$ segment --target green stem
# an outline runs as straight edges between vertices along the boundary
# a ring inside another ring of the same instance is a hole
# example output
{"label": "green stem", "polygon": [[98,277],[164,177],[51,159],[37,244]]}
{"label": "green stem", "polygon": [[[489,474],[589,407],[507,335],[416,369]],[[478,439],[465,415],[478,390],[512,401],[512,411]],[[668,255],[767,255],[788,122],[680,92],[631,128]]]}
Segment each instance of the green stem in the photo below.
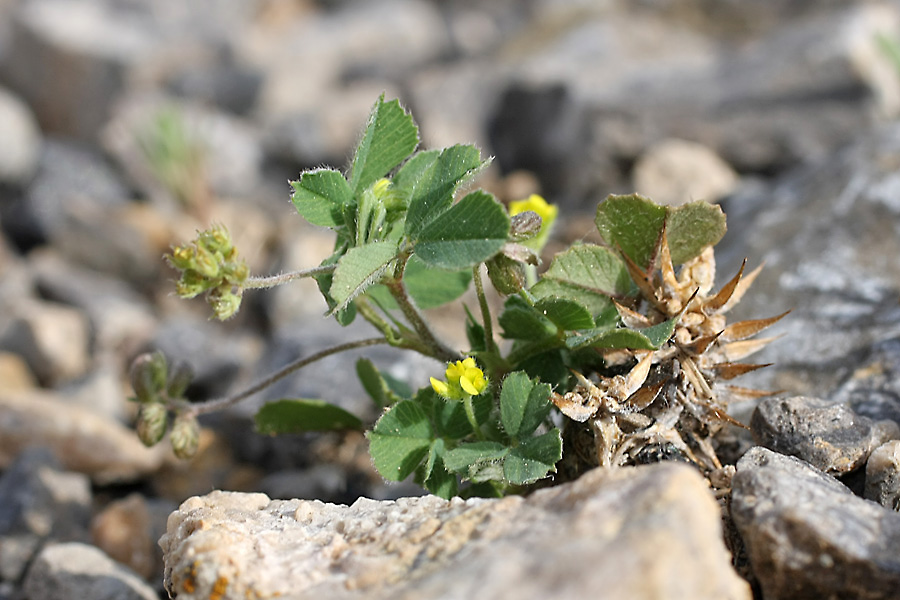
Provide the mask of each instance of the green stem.
{"label": "green stem", "polygon": [[336,268],[336,264],[330,265],[323,265],[303,270],[299,270],[266,277],[251,277],[246,280],[243,285],[243,289],[250,289],[269,288],[284,284],[298,279],[312,277],[333,272]]}
{"label": "green stem", "polygon": [[359,340],[337,345],[323,350],[305,358],[298,359],[239,393],[229,397],[210,400],[205,402],[188,404],[184,409],[182,413],[197,415],[208,413],[224,409],[237,404],[300,369],[329,356],[346,351],[375,345],[388,343],[387,339],[381,337]]}
{"label": "green stem", "polygon": [[385,282],[385,284],[407,320],[415,331],[420,341],[427,347],[428,351],[422,353],[444,362],[449,362],[462,359],[461,355],[436,338],[428,326],[423,317],[412,303],[402,280],[406,265],[411,254],[404,252],[398,258],[398,263],[393,279]]}
{"label": "green stem", "polygon": [[486,440],[485,436],[478,423],[474,411],[474,406],[472,400],[472,396],[466,395],[463,401],[466,416],[472,428],[479,440]]}
{"label": "green stem", "polygon": [[482,316],[482,323],[485,335],[485,347],[490,353],[498,354],[498,349],[493,336],[492,319],[488,303],[484,292],[484,288],[481,276],[481,264],[477,264],[473,269],[473,278]]}

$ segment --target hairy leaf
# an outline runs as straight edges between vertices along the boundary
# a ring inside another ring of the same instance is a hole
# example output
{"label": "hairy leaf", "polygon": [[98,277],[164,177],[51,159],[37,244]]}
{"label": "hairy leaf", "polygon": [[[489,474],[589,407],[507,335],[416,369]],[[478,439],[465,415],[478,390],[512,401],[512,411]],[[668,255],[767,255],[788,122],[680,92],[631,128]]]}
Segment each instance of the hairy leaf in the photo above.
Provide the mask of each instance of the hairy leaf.
{"label": "hairy leaf", "polygon": [[532,433],[537,428],[550,412],[551,406],[549,399],[551,390],[549,385],[532,380],[523,372],[517,371],[509,375],[504,379],[501,391],[500,400],[501,421],[506,432],[512,439],[519,439]]}
{"label": "hairy leaf", "polygon": [[590,312],[582,305],[574,300],[563,298],[545,298],[538,301],[535,305],[535,309],[546,317],[562,330],[588,329],[594,327],[595,323]]}
{"label": "hairy leaf", "polygon": [[555,471],[555,465],[562,457],[562,438],[559,430],[555,429],[540,436],[523,440],[519,445],[511,449],[505,459],[503,473],[508,482],[515,485],[525,485],[543,478],[549,473]]}
{"label": "hairy leaf", "polygon": [[255,417],[256,428],[259,433],[271,435],[289,433],[299,433],[311,431],[325,431],[351,429],[356,430],[363,430],[362,421],[354,415],[339,407],[321,400],[299,399],[283,399],[277,401],[266,403],[257,413]]}
{"label": "hairy leaf", "polygon": [[[587,244],[573,247],[555,257],[542,279],[558,282],[578,288],[580,291],[598,295],[611,296],[623,296],[631,290],[632,285],[630,277],[624,264],[616,254],[610,250],[596,245]],[[569,298],[577,302],[579,298]]]}
{"label": "hairy leaf", "polygon": [[467,195],[459,202],[446,211],[439,219],[428,224],[420,233],[414,252],[429,266],[449,270],[457,270],[473,266],[490,258],[500,251],[506,241],[510,225],[509,218],[504,208],[491,194],[481,191],[477,191]]}
{"label": "hairy leaf", "polygon": [[405,383],[379,371],[368,358],[359,358],[356,363],[356,372],[365,390],[378,407],[384,407],[411,396],[411,391]]}
{"label": "hairy leaf", "polygon": [[370,442],[370,453],[376,468],[380,474],[388,480],[401,481],[410,475],[420,464],[425,459],[434,437],[431,425],[426,414],[415,401],[407,400],[393,405],[377,422],[368,435]]}
{"label": "hairy leaf", "polygon": [[520,296],[509,296],[504,305],[504,310],[498,318],[498,322],[503,329],[503,336],[507,338],[534,341],[540,341],[555,336],[557,332],[556,326],[552,322],[533,306]]}
{"label": "hairy leaf", "polygon": [[353,299],[379,280],[396,256],[397,248],[395,243],[387,241],[369,243],[364,246],[351,248],[341,257],[334,273],[329,293],[336,305],[332,312],[345,308]]}
{"label": "hairy leaf", "polygon": [[716,244],[724,235],[726,231],[726,220],[724,214],[719,206],[710,204],[704,201],[696,201],[674,208],[670,208],[666,224],[666,235],[673,264],[678,265],[698,256],[707,247]]}
{"label": "hairy leaf", "polygon": [[508,447],[501,443],[488,441],[481,441],[461,444],[456,448],[446,451],[444,455],[444,463],[448,470],[468,476],[470,475],[473,466],[481,464],[501,461],[509,451]]}
{"label": "hairy leaf", "polygon": [[306,220],[315,225],[330,227],[335,227],[344,225],[343,208],[354,202],[353,192],[342,174],[334,170],[326,169],[303,172],[299,180],[290,182],[293,188],[292,201],[296,209]]}
{"label": "hairy leaf", "polygon": [[545,278],[539,281],[529,289],[530,293],[538,299],[550,299],[554,298],[567,299],[584,306],[595,319],[606,312],[613,306],[612,300],[608,296],[593,292],[576,285]]}
{"label": "hairy leaf", "polygon": [[354,193],[358,194],[391,171],[412,153],[418,144],[418,130],[411,117],[400,105],[397,99],[385,103],[383,94],[374,106],[369,116],[363,136],[357,148],[351,165],[350,186]]}
{"label": "hairy leaf", "polygon": [[642,268],[647,269],[654,256],[657,243],[666,220],[667,208],[655,204],[649,199],[637,194],[629,195],[611,195],[598,206],[595,223],[604,241],[613,249],[620,249]]}
{"label": "hairy leaf", "polygon": [[653,326],[639,330],[634,329],[601,327],[580,332],[566,339],[566,346],[570,349],[579,349],[588,347],[601,348],[635,349],[656,350],[671,337],[680,315]]}

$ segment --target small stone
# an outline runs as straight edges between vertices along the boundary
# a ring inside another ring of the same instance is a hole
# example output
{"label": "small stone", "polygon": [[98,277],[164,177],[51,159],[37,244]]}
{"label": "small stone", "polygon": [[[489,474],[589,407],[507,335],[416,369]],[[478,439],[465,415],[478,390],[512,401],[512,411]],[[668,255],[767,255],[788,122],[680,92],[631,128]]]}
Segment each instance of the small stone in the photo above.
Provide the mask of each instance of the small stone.
{"label": "small stone", "polygon": [[4,142],[0,147],[0,184],[24,187],[37,170],[40,151],[41,137],[37,123],[30,109],[19,99],[4,89],[0,87],[0,129],[3,133]]}
{"label": "small stone", "polygon": [[88,320],[81,311],[59,304],[35,300],[24,300],[13,308],[13,319],[0,337],[0,348],[19,353],[26,361],[32,371],[44,385],[51,385],[83,375],[89,366],[89,352],[90,334]]}
{"label": "small stone", "polygon": [[739,178],[735,170],[711,149],[699,143],[678,139],[668,139],[657,143],[646,150],[638,159],[632,175],[635,191],[661,204],[675,206],[696,200],[716,202],[736,190]]}
{"label": "small stone", "polygon": [[96,485],[133,481],[157,470],[163,462],[165,454],[162,448],[148,449],[141,444],[133,430],[92,410],[67,402],[55,394],[33,392],[27,393],[13,393],[0,390],[0,468],[8,467],[24,448],[34,445],[47,446],[65,469],[87,474]]}
{"label": "small stone", "polygon": [[18,581],[42,545],[49,541],[81,541],[87,539],[87,530],[91,509],[91,492],[89,479],[81,474],[61,471],[57,462],[49,451],[43,448],[32,447],[21,453],[0,478],[0,580]]}
{"label": "small stone", "polygon": [[869,499],[895,511],[900,511],[900,440],[893,440],[876,448],[870,455],[866,465],[865,498]]}
{"label": "small stone", "polygon": [[150,500],[136,493],[108,504],[91,522],[91,534],[94,544],[116,561],[129,567],[147,581],[163,572],[162,554],[157,543],[160,536],[164,533],[167,516],[176,507],[168,501]]}
{"label": "small stone", "polygon": [[129,569],[115,562],[94,546],[74,542],[47,546],[39,554],[29,570],[24,583],[24,589],[29,598],[36,600],[69,600],[75,598],[82,598],[94,600],[157,600],[158,597],[152,588]]}
{"label": "small stone", "polygon": [[849,598],[886,599],[897,598],[900,587],[900,570],[897,557],[900,546],[900,515],[854,495],[838,481],[796,458],[785,456],[756,446],[740,459],[732,484],[731,514],[744,541],[753,571],[767,600],[817,600],[823,598]]}
{"label": "small stone", "polygon": [[790,398],[768,398],[760,402],[751,419],[751,428],[755,441],[762,446],[783,454],[799,457],[822,471],[834,474],[849,473],[864,465],[871,452],[877,447],[888,440],[900,438],[900,427],[893,421],[876,421],[859,415],[845,405],[817,398],[798,396]]}
{"label": "small stone", "polygon": [[272,501],[267,495],[217,492],[187,500],[170,516],[166,535],[161,540],[166,562],[166,589],[181,600],[217,597],[226,600],[253,597],[369,599],[460,598],[588,598],[602,590],[605,598],[633,598],[750,599],[749,586],[734,573],[722,541],[721,513],[705,482],[694,469],[682,465],[660,464],[632,469],[594,470],[572,483],[538,491],[526,498],[446,500],[431,496],[382,501],[361,498],[350,507],[313,500]]}
{"label": "small stone", "polygon": [[27,364],[20,354],[11,352],[0,352],[0,389],[12,391],[22,391],[35,389],[37,383]]}

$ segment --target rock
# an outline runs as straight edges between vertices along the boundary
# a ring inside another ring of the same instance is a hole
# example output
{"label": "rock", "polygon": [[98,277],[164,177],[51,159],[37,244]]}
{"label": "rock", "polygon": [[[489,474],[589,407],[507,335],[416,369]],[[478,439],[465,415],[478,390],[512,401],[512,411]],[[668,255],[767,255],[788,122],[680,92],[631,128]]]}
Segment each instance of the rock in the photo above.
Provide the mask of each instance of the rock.
{"label": "rock", "polygon": [[55,0],[35,0],[19,4],[12,18],[10,40],[0,69],[11,87],[33,108],[44,131],[85,140],[93,140],[108,117],[111,103],[125,85],[129,68],[144,58],[152,48],[151,33],[135,20],[109,10],[106,5],[84,0],[74,2]]}
{"label": "rock", "polygon": [[895,511],[900,511],[900,440],[893,440],[876,448],[870,455],[866,465],[865,498],[869,499]]}
{"label": "rock", "polygon": [[[853,369],[836,390],[832,391],[832,399],[839,402],[845,402],[861,414],[874,419],[892,419],[900,424],[900,334],[899,336],[875,343],[872,347],[861,349],[848,355],[845,370]],[[899,318],[900,311],[896,311]]]}
{"label": "rock", "polygon": [[150,500],[139,494],[133,493],[122,499],[114,501],[105,506],[101,512],[95,516],[91,524],[91,536],[95,545],[111,558],[128,567],[148,582],[163,571],[162,552],[157,543],[160,536],[165,533],[167,515],[177,507],[170,502],[159,500]]}
{"label": "rock", "polygon": [[37,170],[40,153],[41,135],[33,115],[27,105],[3,88],[0,88],[0,131],[4,131],[4,142],[0,150],[0,184],[21,187],[25,187]]}
{"label": "rock", "polygon": [[20,354],[11,352],[0,352],[0,385],[3,391],[10,391],[17,392],[31,390],[37,387],[37,383],[29,367]]}
{"label": "rock", "polygon": [[68,600],[72,598],[90,598],[94,600],[158,600],[155,591],[130,570],[112,560],[96,547],[81,543],[52,544],[43,549],[29,570],[24,583],[24,589],[29,598],[37,600]]}
{"label": "rock", "polygon": [[632,174],[634,188],[638,193],[653,199],[656,203],[676,206],[695,200],[703,200],[715,202],[732,193],[737,188],[738,174],[714,152],[705,146],[684,140],[667,139],[650,146],[638,159]]}
{"label": "rock", "polygon": [[[823,161],[805,166],[776,181],[773,186],[740,193],[725,204],[730,230],[717,249],[720,271],[733,274],[745,256],[751,268],[765,262],[765,267],[739,305],[730,313],[730,320],[769,317],[792,308],[792,313],[766,331],[766,336],[784,336],[752,358],[756,363],[774,363],[772,367],[742,376],[741,386],[784,390],[788,393],[847,401],[852,398],[859,411],[876,418],[900,418],[900,405],[889,397],[897,384],[877,374],[882,365],[887,374],[899,364],[896,339],[900,339],[900,263],[892,258],[900,255],[900,202],[900,181],[895,166],[900,163],[900,126],[893,124],[861,137],[858,142]],[[883,411],[876,415],[876,403],[884,408],[895,405],[893,417]],[[870,402],[872,411],[861,408]]]}
{"label": "rock", "polygon": [[889,440],[900,438],[900,427],[896,422],[887,420],[877,422],[857,414],[849,407],[826,400],[807,397],[767,398],[760,402],[754,413],[750,424],[754,439],[758,444],[776,452],[800,458],[822,471],[833,474],[849,473],[863,466],[874,449]]}
{"label": "rock", "polygon": [[656,465],[652,467],[611,471],[594,470],[572,484],[537,491],[528,498],[444,500],[431,496],[380,502],[362,498],[349,507],[313,501],[271,501],[266,495],[217,492],[187,500],[170,518],[167,532],[161,541],[166,561],[166,590],[184,600],[211,596],[233,600],[251,595],[286,598],[506,598],[587,597],[602,589],[604,596],[614,598],[751,598],[748,585],[733,572],[722,543],[720,512],[704,480],[691,468],[678,465]]}
{"label": "rock", "polygon": [[36,445],[48,447],[65,469],[89,475],[94,483],[101,485],[134,481],[157,470],[164,460],[166,450],[163,445],[150,449],[144,447],[132,430],[111,419],[99,415],[94,411],[67,402],[57,395],[44,393],[15,393],[0,390],[0,469],[8,466],[25,447]]}
{"label": "rock", "polygon": [[31,561],[43,545],[51,541],[86,541],[92,501],[89,479],[81,474],[61,471],[55,459],[45,448],[30,447],[21,453],[0,478],[0,579],[12,582],[19,581]]}
{"label": "rock", "polygon": [[731,515],[746,545],[753,571],[767,600],[798,600],[828,598],[854,598],[881,599],[896,598],[900,583],[897,554],[900,547],[900,515],[854,495],[840,483],[800,460],[757,447],[749,451],[738,463],[732,486]]}
{"label": "rock", "polygon": [[31,370],[44,385],[51,385],[83,375],[89,367],[90,333],[88,320],[80,311],[60,304],[35,300],[24,300],[14,307],[9,324],[0,334],[0,348],[20,354],[25,360]]}

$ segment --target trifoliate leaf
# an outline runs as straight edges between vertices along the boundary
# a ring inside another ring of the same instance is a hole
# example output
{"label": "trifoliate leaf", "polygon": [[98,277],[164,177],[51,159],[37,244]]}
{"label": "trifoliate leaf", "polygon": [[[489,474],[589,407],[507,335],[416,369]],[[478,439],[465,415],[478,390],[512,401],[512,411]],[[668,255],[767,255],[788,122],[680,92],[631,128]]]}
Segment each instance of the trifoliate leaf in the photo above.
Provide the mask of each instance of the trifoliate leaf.
{"label": "trifoliate leaf", "polygon": [[420,464],[425,459],[434,437],[431,425],[426,414],[415,401],[407,400],[395,404],[380,418],[368,436],[370,443],[370,453],[376,468],[380,474],[388,480],[401,481],[410,475]]}
{"label": "trifoliate leaf", "polygon": [[589,310],[575,300],[561,298],[544,298],[535,303],[535,309],[551,321],[561,330],[569,330],[588,329],[594,327],[594,320]]}
{"label": "trifoliate leaf", "polygon": [[292,201],[296,209],[306,220],[315,225],[330,227],[335,227],[344,225],[343,208],[354,202],[354,195],[344,176],[335,170],[326,169],[304,172],[299,180],[290,182],[293,188]]}
{"label": "trifoliate leaf", "polygon": [[259,433],[269,435],[289,433],[299,433],[311,431],[354,430],[363,430],[362,421],[354,415],[339,407],[321,400],[301,399],[283,399],[277,401],[266,403],[257,413],[255,417],[256,428]]}
{"label": "trifoliate leaf", "polygon": [[[549,280],[576,287],[583,292],[608,296],[622,296],[628,293],[632,287],[631,279],[624,264],[616,254],[610,250],[596,245],[586,244],[573,247],[555,257],[548,270],[543,276],[543,280]],[[569,298],[577,302],[580,298]]]}
{"label": "trifoliate leaf", "polygon": [[429,266],[441,269],[457,270],[473,266],[490,258],[500,251],[505,243],[509,231],[510,221],[503,206],[489,193],[482,191],[477,191],[469,194],[441,215],[440,219],[433,221],[422,229],[415,247],[415,253]]}
{"label": "trifoliate leaf", "polygon": [[397,247],[395,243],[387,241],[380,241],[349,249],[340,259],[335,270],[329,292],[336,304],[332,312],[341,310],[347,306],[353,299],[379,280],[395,258],[397,253]]}
{"label": "trifoliate leaf", "polygon": [[474,466],[486,463],[493,463],[501,461],[509,452],[509,448],[502,443],[486,441],[461,444],[452,450],[445,451],[443,458],[445,466],[449,471],[459,473],[468,478]]}
{"label": "trifoliate leaf", "polygon": [[431,151],[418,154],[399,170],[394,182],[399,194],[408,196],[408,209],[405,228],[407,238],[416,240],[423,229],[450,208],[455,193],[460,185],[471,179],[487,162],[481,160],[480,152],[476,147],[469,145],[457,145],[445,149],[439,153]]}
{"label": "trifoliate leaf", "polygon": [[590,330],[580,332],[567,338],[566,343],[567,348],[574,350],[588,347],[601,348],[634,349],[654,350],[658,349],[671,337],[680,315],[653,326],[638,330],[636,329],[600,327]]}
{"label": "trifoliate leaf", "polygon": [[352,164],[349,184],[354,193],[358,194],[384,176],[411,154],[418,144],[418,130],[411,117],[400,105],[397,99],[385,103],[383,94],[374,106],[369,116],[363,136],[355,152]]}
{"label": "trifoliate leaf", "polygon": [[533,306],[520,296],[516,295],[508,298],[505,303],[503,312],[499,315],[498,322],[503,330],[503,337],[513,339],[532,341],[541,341],[553,337],[557,334],[557,328],[552,322]]}
{"label": "trifoliate leaf", "polygon": [[629,195],[611,195],[598,206],[595,223],[604,241],[613,249],[621,250],[645,270],[654,256],[657,244],[666,219],[666,208],[656,204],[649,199],[637,194]]}
{"label": "trifoliate leaf", "polygon": [[548,473],[555,472],[555,465],[562,457],[562,438],[559,430],[555,429],[540,436],[523,440],[520,444],[512,448],[504,460],[503,473],[506,480],[513,485],[525,485],[546,477]]}
{"label": "trifoliate leaf", "polygon": [[503,381],[500,398],[501,421],[504,429],[511,438],[518,439],[529,435],[537,428],[550,412],[551,406],[549,399],[551,391],[550,386],[530,379],[524,372],[518,371],[507,376]]}
{"label": "trifoliate leaf", "polygon": [[542,279],[529,289],[530,293],[538,299],[553,298],[559,298],[571,300],[585,307],[595,319],[612,309],[615,313],[614,306],[610,297],[590,291],[576,285],[550,279]]}

